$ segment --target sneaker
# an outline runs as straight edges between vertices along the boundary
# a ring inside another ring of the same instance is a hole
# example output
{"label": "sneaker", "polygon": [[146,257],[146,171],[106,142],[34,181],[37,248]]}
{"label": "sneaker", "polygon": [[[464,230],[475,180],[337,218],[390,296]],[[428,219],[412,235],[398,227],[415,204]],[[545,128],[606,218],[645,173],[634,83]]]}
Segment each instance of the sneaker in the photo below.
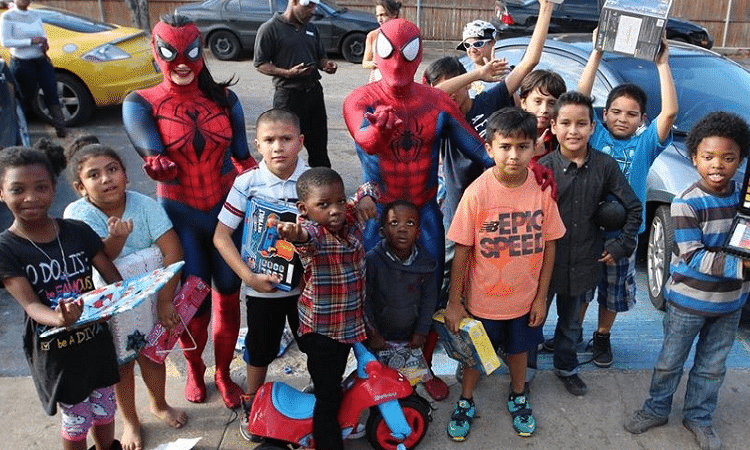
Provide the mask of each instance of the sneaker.
{"label": "sneaker", "polygon": [[721,447],[721,442],[719,437],[715,432],[712,426],[701,426],[683,419],[683,425],[694,434],[698,446],[703,450],[719,450]]}
{"label": "sneaker", "polygon": [[251,442],[258,443],[263,440],[258,436],[251,434],[248,429],[249,425],[249,417],[254,396],[243,394],[241,397],[241,408],[239,424],[241,436],[246,440]]}
{"label": "sneaker", "polygon": [[508,410],[510,413],[513,421],[512,424],[514,429],[518,434],[520,436],[526,437],[531,436],[534,432],[536,427],[535,420],[532,414],[532,410],[529,406],[527,397],[523,394],[514,396],[510,394],[507,404]]}
{"label": "sneaker", "polygon": [[445,382],[435,375],[433,373],[433,377],[429,380],[423,382],[423,387],[427,392],[435,401],[439,401],[443,400],[448,397],[449,391],[448,387]]}
{"label": "sneaker", "polygon": [[557,376],[563,383],[568,392],[576,396],[582,396],[586,394],[588,390],[587,385],[580,378],[577,373],[569,376]]}
{"label": "sneaker", "polygon": [[453,411],[447,427],[447,433],[450,439],[459,442],[464,441],[468,437],[473,419],[476,417],[476,407],[473,401],[461,398],[458,401]]}
{"label": "sneaker", "polygon": [[610,333],[602,334],[595,331],[593,335],[593,361],[596,366],[604,368],[609,367],[613,361],[613,357],[610,342]]}
{"label": "sneaker", "polygon": [[654,427],[665,425],[668,421],[668,417],[661,417],[652,415],[643,410],[637,410],[632,415],[624,425],[625,430],[633,434],[640,434]]}

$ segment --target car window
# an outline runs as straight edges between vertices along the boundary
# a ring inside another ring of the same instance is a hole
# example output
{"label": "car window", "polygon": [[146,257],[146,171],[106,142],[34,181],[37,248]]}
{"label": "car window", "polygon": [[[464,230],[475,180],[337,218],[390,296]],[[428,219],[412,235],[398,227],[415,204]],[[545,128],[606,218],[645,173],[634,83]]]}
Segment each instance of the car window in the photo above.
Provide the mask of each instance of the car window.
{"label": "car window", "polygon": [[[574,59],[570,54],[556,51],[552,49],[545,49],[542,54],[539,64],[534,68],[539,69],[553,70],[558,73],[565,82],[567,90],[572,90],[576,89],[581,74],[585,65],[585,61],[578,59]],[[605,103],[607,94],[612,87],[604,82],[604,78],[599,72],[593,86],[592,91],[595,107],[603,107]],[[496,52],[496,58],[506,58],[511,65],[517,64],[521,59],[526,49],[525,47],[508,47]]]}
{"label": "car window", "polygon": [[94,21],[85,17],[65,12],[48,9],[35,9],[41,15],[43,23],[55,26],[72,31],[82,33],[95,33],[112,30],[115,26],[105,23]]}
{"label": "car window", "polygon": [[[714,56],[698,56],[692,54],[688,56],[670,56],[670,64],[677,89],[679,111],[674,125],[679,131],[687,132],[694,124],[708,113],[714,111],[727,111],[736,113],[750,123],[750,112],[747,107],[747,100],[750,96],[750,72],[728,60]],[[628,80],[646,88],[649,101],[648,109],[658,108],[660,104],[659,85],[652,80],[659,80],[655,68],[650,72],[630,69],[627,71],[619,70],[623,75],[628,77]]]}
{"label": "car window", "polygon": [[270,4],[269,0],[239,0],[239,6],[242,12],[269,12]]}

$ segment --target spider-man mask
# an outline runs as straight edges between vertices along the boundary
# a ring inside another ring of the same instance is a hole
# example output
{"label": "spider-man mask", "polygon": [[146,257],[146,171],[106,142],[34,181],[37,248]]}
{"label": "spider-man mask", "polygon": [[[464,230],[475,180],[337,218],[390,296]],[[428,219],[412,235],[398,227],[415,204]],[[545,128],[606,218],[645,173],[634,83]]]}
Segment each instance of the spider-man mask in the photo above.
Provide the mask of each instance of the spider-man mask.
{"label": "spider-man mask", "polygon": [[396,89],[403,88],[414,81],[414,76],[422,59],[422,49],[420,32],[417,26],[404,19],[392,19],[381,26],[376,40],[375,53],[375,58],[384,83],[391,88]]}
{"label": "spider-man mask", "polygon": [[[195,24],[190,23],[180,27],[174,27],[163,22],[159,22],[154,26],[152,34],[152,45],[154,56],[166,80],[175,85],[174,74],[181,78],[189,78],[190,74],[187,69],[189,68],[193,75],[190,83],[197,82],[197,78],[204,65],[202,54],[201,34]],[[184,64],[187,68],[177,68]]]}

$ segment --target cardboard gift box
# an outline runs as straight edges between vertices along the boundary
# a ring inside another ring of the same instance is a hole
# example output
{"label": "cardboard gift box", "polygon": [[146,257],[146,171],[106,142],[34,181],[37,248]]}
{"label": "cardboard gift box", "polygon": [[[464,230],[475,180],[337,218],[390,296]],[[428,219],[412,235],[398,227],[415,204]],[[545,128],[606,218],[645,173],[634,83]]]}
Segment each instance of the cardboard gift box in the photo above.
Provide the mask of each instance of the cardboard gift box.
{"label": "cardboard gift box", "polygon": [[481,322],[470,318],[463,318],[459,325],[459,331],[456,335],[449,331],[445,323],[444,315],[445,309],[440,309],[433,316],[433,325],[449,356],[468,366],[477,369],[487,376],[502,365]]}
{"label": "cardboard gift box", "polygon": [[673,0],[607,0],[603,6],[601,11],[595,48],[624,54],[649,61],[653,61],[658,53],[661,43],[661,36],[667,22]]}
{"label": "cardboard gift box", "polygon": [[302,266],[293,244],[279,237],[276,226],[280,222],[296,222],[298,211],[294,205],[257,196],[248,199],[245,216],[241,250],[241,256],[254,273],[277,274],[282,282],[273,284],[279,289],[288,292],[299,285],[302,270]]}

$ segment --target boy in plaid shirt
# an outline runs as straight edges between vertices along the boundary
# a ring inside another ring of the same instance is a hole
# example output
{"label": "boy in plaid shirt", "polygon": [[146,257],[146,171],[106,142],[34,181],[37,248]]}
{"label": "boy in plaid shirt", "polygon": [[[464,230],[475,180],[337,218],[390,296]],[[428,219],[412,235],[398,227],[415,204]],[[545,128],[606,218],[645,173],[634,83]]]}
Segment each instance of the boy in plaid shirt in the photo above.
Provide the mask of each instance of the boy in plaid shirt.
{"label": "boy in plaid shirt", "polygon": [[362,241],[362,221],[376,217],[377,188],[372,184],[365,184],[356,192],[357,205],[346,200],[343,181],[338,173],[326,167],[316,167],[302,174],[296,183],[300,216],[299,223],[282,223],[278,225],[279,236],[294,243],[304,267],[304,289],[299,299],[299,348],[307,354],[307,367],[313,381],[316,400],[313,416],[313,437],[316,448],[331,450],[343,449],[342,435],[337,417],[342,397],[341,383],[352,343],[366,340],[364,312],[365,282],[365,252]]}

